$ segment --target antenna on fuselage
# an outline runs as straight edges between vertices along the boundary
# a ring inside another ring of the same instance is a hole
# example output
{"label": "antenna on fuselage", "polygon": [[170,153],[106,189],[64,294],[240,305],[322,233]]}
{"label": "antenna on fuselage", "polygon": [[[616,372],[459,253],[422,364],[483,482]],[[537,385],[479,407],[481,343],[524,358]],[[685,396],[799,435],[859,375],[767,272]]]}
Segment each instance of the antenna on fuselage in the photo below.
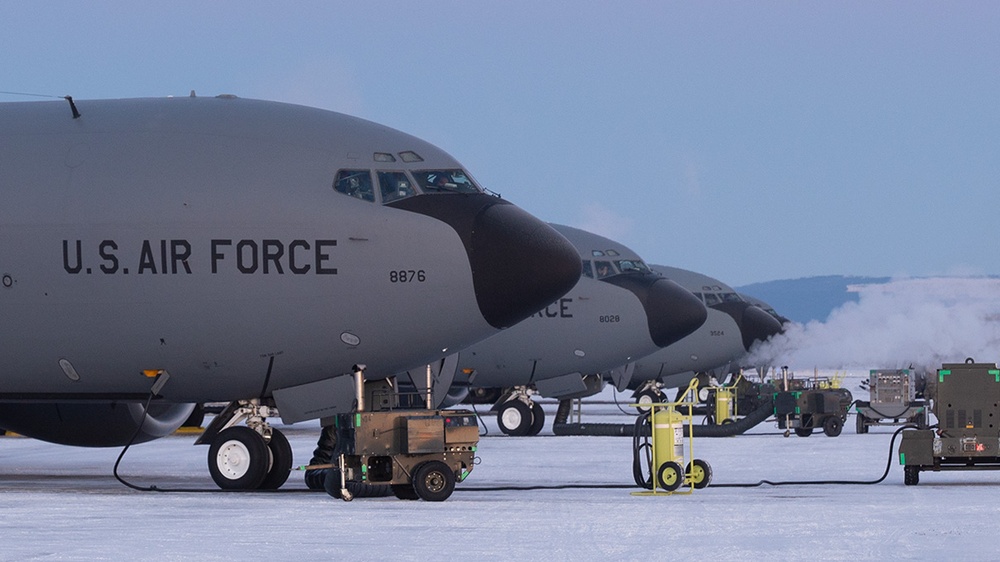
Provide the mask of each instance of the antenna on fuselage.
{"label": "antenna on fuselage", "polygon": [[71,96],[67,95],[63,98],[68,101],[70,105],[73,115],[73,119],[76,119],[82,116],[81,115],[76,106]]}

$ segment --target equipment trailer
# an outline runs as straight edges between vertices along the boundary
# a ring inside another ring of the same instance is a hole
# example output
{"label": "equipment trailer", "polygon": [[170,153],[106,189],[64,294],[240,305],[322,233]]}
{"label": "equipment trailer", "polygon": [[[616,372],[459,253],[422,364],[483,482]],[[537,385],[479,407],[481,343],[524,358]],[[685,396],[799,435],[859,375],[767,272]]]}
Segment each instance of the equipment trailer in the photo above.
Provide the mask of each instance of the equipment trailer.
{"label": "equipment trailer", "polygon": [[355,370],[357,393],[357,410],[353,412],[335,416],[336,442],[332,457],[333,469],[327,473],[325,487],[330,494],[349,502],[353,497],[346,484],[389,485],[397,498],[411,500],[444,501],[451,495],[457,482],[463,481],[473,469],[479,437],[477,417],[472,411],[432,409],[429,389],[425,408],[399,408],[400,396],[392,379],[365,382],[362,367]]}
{"label": "equipment trailer", "polygon": [[995,363],[975,363],[970,357],[965,363],[945,364],[937,372],[937,385],[933,403],[933,412],[938,421],[936,428],[903,431],[898,458],[904,467],[904,484],[918,485],[920,471],[969,470],[1000,470],[1000,375],[1000,370]]}
{"label": "equipment trailer", "polygon": [[855,403],[856,411],[856,433],[861,434],[868,433],[869,426],[886,425],[901,425],[909,423],[927,427],[927,409],[925,401],[916,399],[916,377],[910,369],[894,369],[890,370],[870,370],[869,379],[870,401],[859,400]]}

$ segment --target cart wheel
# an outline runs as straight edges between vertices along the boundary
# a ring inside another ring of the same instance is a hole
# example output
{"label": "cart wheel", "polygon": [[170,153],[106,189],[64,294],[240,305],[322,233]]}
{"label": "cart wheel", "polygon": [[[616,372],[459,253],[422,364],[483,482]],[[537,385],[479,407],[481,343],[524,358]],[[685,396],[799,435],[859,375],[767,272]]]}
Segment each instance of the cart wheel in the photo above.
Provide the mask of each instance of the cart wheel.
{"label": "cart wheel", "polygon": [[258,489],[278,489],[283,485],[289,476],[293,461],[292,449],[286,437],[278,429],[272,429],[271,440],[266,444],[271,458],[270,468]]}
{"label": "cart wheel", "polygon": [[687,467],[687,472],[695,489],[702,489],[706,487],[710,484],[712,477],[712,470],[709,464],[705,461],[701,459],[694,459]]}
{"label": "cart wheel", "polygon": [[233,426],[219,433],[212,442],[208,454],[209,470],[214,481],[220,488],[230,490],[249,490],[258,488],[268,473],[270,458],[268,448],[260,434],[245,426]]}
{"label": "cart wheel", "polygon": [[862,414],[858,413],[856,416],[856,434],[864,434],[868,433],[867,418]]}
{"label": "cart wheel", "polygon": [[679,488],[683,482],[683,478],[684,474],[681,467],[677,462],[669,461],[660,466],[658,470],[657,478],[662,488],[667,491],[671,492]]}
{"label": "cart wheel", "polygon": [[528,405],[517,399],[513,399],[503,403],[500,407],[497,414],[497,420],[500,430],[505,434],[512,436],[526,436],[531,426],[531,410]]}
{"label": "cart wheel", "polygon": [[910,485],[917,485],[919,481],[919,468],[916,466],[904,466],[904,484],[909,486]]}
{"label": "cart wheel", "polygon": [[807,437],[811,435],[813,431],[813,427],[798,427],[793,429],[794,431],[798,437]]}
{"label": "cart wheel", "polygon": [[841,434],[843,427],[843,422],[838,416],[830,416],[823,422],[823,430],[826,435],[830,437],[835,437]]}
{"label": "cart wheel", "polygon": [[428,501],[444,501],[453,493],[455,485],[455,476],[453,471],[444,463],[440,461],[428,461],[418,466],[413,475],[413,487],[417,495],[422,499]]}
{"label": "cart wheel", "polygon": [[395,484],[391,486],[394,496],[401,500],[416,500],[420,499],[412,485],[408,484]]}
{"label": "cart wheel", "polygon": [[531,408],[531,417],[532,421],[526,435],[531,436],[538,435],[543,428],[545,420],[545,414],[542,408],[539,404],[533,402]]}

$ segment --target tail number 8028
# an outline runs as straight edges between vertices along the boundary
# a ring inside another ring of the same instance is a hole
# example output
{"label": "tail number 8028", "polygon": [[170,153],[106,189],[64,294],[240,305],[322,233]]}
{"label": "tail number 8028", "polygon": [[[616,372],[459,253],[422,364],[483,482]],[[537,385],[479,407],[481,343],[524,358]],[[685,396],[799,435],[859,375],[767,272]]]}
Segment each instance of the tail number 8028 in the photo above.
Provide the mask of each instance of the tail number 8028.
{"label": "tail number 8028", "polygon": [[426,279],[425,270],[392,270],[389,275],[391,283],[425,282]]}

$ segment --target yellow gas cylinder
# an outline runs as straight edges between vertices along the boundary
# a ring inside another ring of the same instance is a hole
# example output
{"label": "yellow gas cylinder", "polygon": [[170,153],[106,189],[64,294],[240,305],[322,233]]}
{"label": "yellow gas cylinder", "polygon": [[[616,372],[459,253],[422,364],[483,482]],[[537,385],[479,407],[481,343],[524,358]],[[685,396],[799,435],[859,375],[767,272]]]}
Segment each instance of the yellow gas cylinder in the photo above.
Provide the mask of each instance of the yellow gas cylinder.
{"label": "yellow gas cylinder", "polygon": [[[657,468],[657,473],[665,463],[672,462],[680,465],[683,459],[683,417],[672,407],[656,408],[653,414],[653,466]],[[667,485],[662,487],[670,487],[669,483],[660,482]]]}
{"label": "yellow gas cylinder", "polygon": [[726,420],[730,420],[734,417],[733,412],[734,398],[732,390],[726,387],[721,387],[716,390],[715,399],[716,424],[724,424]]}

